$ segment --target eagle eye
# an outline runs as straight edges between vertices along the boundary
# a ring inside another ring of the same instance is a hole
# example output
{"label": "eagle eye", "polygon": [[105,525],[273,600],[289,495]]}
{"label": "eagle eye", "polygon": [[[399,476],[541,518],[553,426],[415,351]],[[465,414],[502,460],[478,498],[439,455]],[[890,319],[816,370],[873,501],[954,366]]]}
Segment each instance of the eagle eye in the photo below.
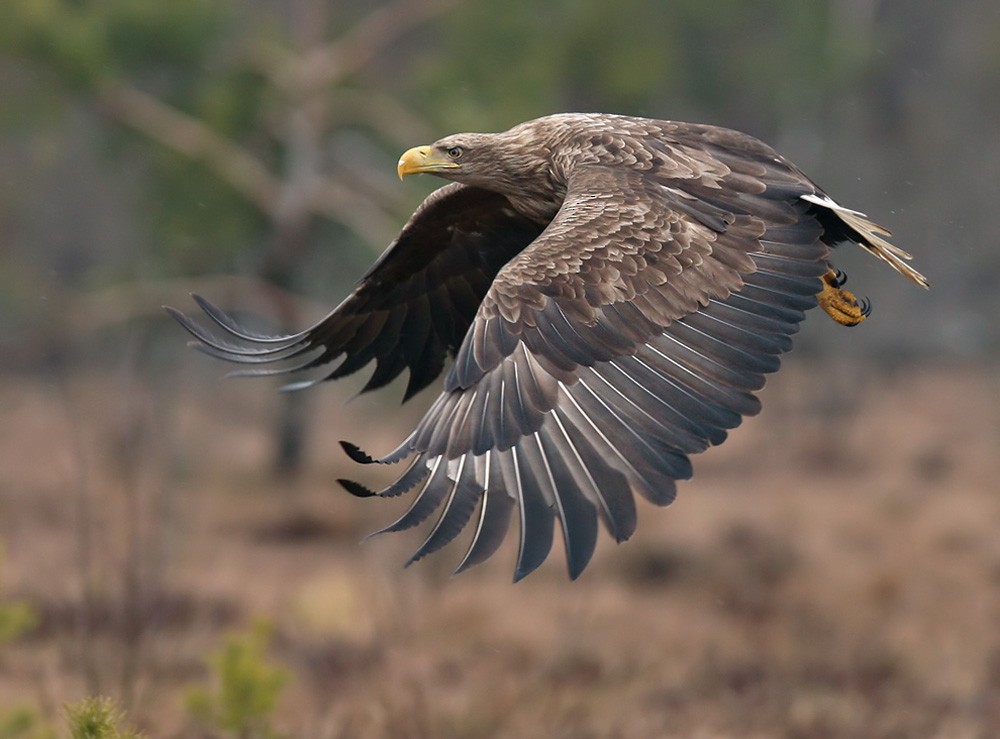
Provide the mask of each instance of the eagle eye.
{"label": "eagle eye", "polygon": [[446,154],[452,159],[458,159],[462,156],[463,152],[462,148],[458,146],[453,146],[446,149]]}

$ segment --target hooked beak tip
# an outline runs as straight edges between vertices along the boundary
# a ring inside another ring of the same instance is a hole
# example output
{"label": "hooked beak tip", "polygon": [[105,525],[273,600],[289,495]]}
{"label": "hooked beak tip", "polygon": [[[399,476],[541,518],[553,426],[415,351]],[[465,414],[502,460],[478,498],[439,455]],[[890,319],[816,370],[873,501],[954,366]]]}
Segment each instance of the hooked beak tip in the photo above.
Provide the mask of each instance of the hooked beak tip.
{"label": "hooked beak tip", "polygon": [[444,170],[458,168],[458,164],[443,157],[439,154],[435,155],[434,149],[430,146],[418,146],[408,150],[402,155],[397,164],[397,174],[402,179],[405,175],[424,173],[438,173]]}
{"label": "hooked beak tip", "polygon": [[429,163],[428,158],[431,152],[430,146],[418,146],[407,150],[400,158],[397,164],[397,173],[400,179],[409,174],[414,174],[426,171]]}

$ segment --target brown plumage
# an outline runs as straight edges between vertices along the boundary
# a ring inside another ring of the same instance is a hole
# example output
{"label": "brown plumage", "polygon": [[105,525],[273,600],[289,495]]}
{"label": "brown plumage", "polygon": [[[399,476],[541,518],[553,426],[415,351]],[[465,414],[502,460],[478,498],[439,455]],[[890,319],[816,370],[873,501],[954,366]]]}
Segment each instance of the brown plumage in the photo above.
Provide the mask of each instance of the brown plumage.
{"label": "brown plumage", "polygon": [[631,537],[636,525],[635,492],[661,506],[674,500],[675,481],[691,477],[690,455],[722,442],[743,417],[759,412],[757,393],[791,345],[791,336],[824,289],[858,322],[868,313],[829,274],[828,252],[837,242],[853,240],[923,287],[927,281],[903,261],[910,256],[885,240],[887,232],[858,213],[839,206],[792,164],[752,136],[716,127],[609,115],[564,114],[529,121],[501,134],[459,134],[407,152],[399,162],[400,175],[426,171],[455,181],[430,194],[399,235],[338,308],[310,329],[288,336],[253,335],[201,297],[195,299],[224,335],[219,338],[178,313],[170,311],[198,340],[197,348],[223,359],[255,365],[246,375],[301,371],[343,361],[299,388],[350,374],[374,360],[377,365],[364,390],[381,387],[408,369],[407,398],[433,381],[454,356],[443,390],[411,435],[394,451],[377,461],[345,441],[347,454],[362,463],[411,460],[396,482],[377,494],[352,481],[341,481],[352,494],[392,497],[417,488],[410,510],[383,531],[400,531],[417,525],[440,509],[437,521],[411,562],[446,545],[474,518],[472,541],[458,571],[483,561],[498,548],[516,510],[521,528],[515,580],[537,568],[551,549],[555,521],[560,523],[571,578],[580,574],[594,551],[599,519],[618,542]]}

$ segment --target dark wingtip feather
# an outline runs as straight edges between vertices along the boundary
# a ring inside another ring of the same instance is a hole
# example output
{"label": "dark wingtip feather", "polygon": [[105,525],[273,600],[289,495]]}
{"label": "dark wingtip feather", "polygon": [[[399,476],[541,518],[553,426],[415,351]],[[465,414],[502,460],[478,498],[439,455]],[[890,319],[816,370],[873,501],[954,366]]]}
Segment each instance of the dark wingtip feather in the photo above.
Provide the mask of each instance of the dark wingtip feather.
{"label": "dark wingtip feather", "polygon": [[532,567],[524,567],[518,566],[515,570],[512,581],[515,584],[519,582],[533,572],[537,567],[536,565]]}
{"label": "dark wingtip feather", "polygon": [[162,305],[161,307],[166,313],[179,322],[183,322],[183,314],[179,310],[167,305]]}
{"label": "dark wingtip feather", "polygon": [[569,579],[574,582],[586,569],[592,558],[596,547],[597,537],[597,519],[596,510],[594,513],[593,522],[588,532],[580,528],[575,529],[574,538],[566,543],[567,569]]}
{"label": "dark wingtip feather", "polygon": [[377,493],[364,486],[359,483],[348,479],[340,478],[337,481],[346,491],[355,496],[361,498],[372,497],[376,497]]}
{"label": "dark wingtip feather", "polygon": [[162,306],[166,313],[181,326],[200,341],[202,340],[202,335],[197,325],[181,311],[169,306]]}
{"label": "dark wingtip feather", "polygon": [[379,461],[369,455],[353,443],[341,439],[339,443],[347,455],[354,461],[361,464],[372,464]]}
{"label": "dark wingtip feather", "polygon": [[422,373],[417,371],[411,365],[407,384],[401,401],[405,403],[430,384],[437,374],[432,375],[426,371]]}

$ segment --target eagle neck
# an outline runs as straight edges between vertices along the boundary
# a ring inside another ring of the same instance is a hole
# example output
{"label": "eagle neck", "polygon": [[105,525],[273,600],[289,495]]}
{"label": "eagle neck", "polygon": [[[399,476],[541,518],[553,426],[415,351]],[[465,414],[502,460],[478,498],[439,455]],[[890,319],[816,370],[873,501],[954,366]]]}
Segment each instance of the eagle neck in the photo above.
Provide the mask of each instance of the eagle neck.
{"label": "eagle neck", "polygon": [[562,171],[550,157],[527,165],[523,161],[518,171],[504,183],[502,194],[506,196],[514,209],[526,217],[541,223],[546,224],[553,219],[565,199],[566,193],[566,186]]}

